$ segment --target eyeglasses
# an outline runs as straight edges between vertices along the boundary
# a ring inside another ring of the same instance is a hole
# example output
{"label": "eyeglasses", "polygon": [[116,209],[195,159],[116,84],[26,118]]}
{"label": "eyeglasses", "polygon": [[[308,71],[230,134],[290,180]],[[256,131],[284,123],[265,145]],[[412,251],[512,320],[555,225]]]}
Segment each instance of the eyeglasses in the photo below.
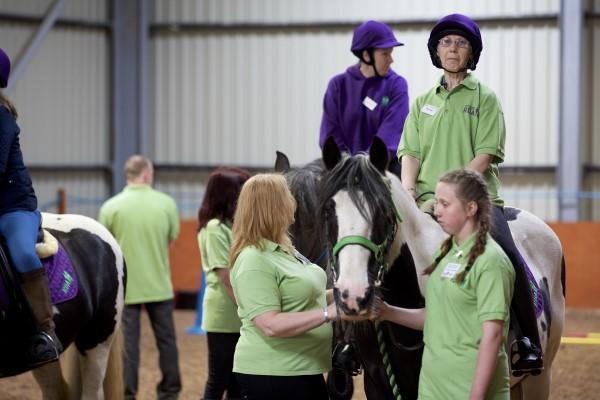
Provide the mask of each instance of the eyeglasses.
{"label": "eyeglasses", "polygon": [[453,43],[454,44],[459,48],[468,48],[470,44],[467,40],[463,39],[454,39],[447,37],[446,37],[439,40],[439,45],[442,47],[451,47]]}

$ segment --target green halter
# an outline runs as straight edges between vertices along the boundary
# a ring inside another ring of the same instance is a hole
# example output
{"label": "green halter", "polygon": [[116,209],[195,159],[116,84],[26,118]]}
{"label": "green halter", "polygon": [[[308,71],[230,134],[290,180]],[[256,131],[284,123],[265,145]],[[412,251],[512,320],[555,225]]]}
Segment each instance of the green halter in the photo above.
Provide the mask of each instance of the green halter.
{"label": "green halter", "polygon": [[[392,225],[382,244],[377,244],[364,236],[354,235],[345,236],[339,239],[333,247],[332,252],[332,259],[335,265],[336,257],[343,247],[353,244],[362,246],[368,249],[373,255],[375,259],[380,265],[380,269],[378,273],[377,281],[380,283],[383,273],[383,271],[386,267],[385,258],[386,252],[395,234],[395,226]],[[402,223],[402,219],[398,210],[391,196],[391,187],[390,192],[389,200],[395,218],[398,223]],[[391,184],[389,179],[383,178],[389,188]]]}

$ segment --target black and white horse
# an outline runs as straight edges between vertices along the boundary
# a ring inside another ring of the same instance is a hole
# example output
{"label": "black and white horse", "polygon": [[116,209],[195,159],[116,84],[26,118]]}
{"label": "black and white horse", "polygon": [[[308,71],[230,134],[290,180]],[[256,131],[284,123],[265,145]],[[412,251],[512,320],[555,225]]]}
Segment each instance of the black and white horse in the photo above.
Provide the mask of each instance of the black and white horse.
{"label": "black and white horse", "polygon": [[[354,349],[353,354],[364,370],[364,388],[369,399],[381,399],[394,398],[394,392],[401,394],[403,399],[416,398],[422,348],[422,333],[387,322],[375,324],[368,321],[355,322],[337,321],[335,325],[336,339],[334,346],[341,347],[350,342]],[[347,185],[345,177],[334,177],[328,173],[322,160],[317,160],[299,168],[292,168],[285,154],[278,152],[274,170],[283,173],[297,202],[295,221],[290,230],[296,248],[315,263],[327,268],[330,289],[336,283],[335,295],[337,303],[348,313],[352,313],[340,299],[346,295],[337,289],[337,284],[351,276],[348,271],[339,271],[339,263],[333,264],[329,262],[332,258],[333,246],[337,241],[337,224],[335,204],[331,198],[339,188]],[[386,271],[381,270],[381,259],[371,262],[368,269],[363,269],[360,273],[370,282],[371,288],[369,296],[376,294],[391,304],[415,308],[423,306],[423,299],[419,291],[414,267],[405,245],[400,258],[401,249],[391,239],[380,254],[391,261]],[[388,210],[389,191],[379,191],[375,186],[366,191],[368,197],[385,209],[383,213],[375,213],[382,222],[372,236],[382,240],[398,227]],[[335,399],[349,399],[352,395],[352,382],[349,378],[341,379],[338,374],[335,379],[329,378],[330,395]],[[353,257],[350,251],[335,253],[335,257]],[[376,288],[374,283],[384,275],[385,279]],[[386,368],[394,372],[390,375],[386,372]],[[366,214],[374,211],[363,209]],[[353,185],[354,179],[348,184]],[[373,169],[373,174],[379,174]]]}
{"label": "black and white horse", "polygon": [[[435,221],[417,207],[414,200],[403,188],[398,178],[386,171],[387,151],[382,141],[376,139],[369,153],[350,157],[343,156],[333,141],[329,140],[324,147],[323,160],[329,172],[324,176],[321,189],[323,217],[326,221],[327,238],[332,249],[335,275],[335,298],[340,308],[350,314],[365,314],[374,296],[380,296],[392,304],[417,307],[421,306],[418,294],[423,293],[426,281],[423,271],[431,262],[434,251],[438,248],[446,235]],[[531,270],[532,281],[539,290],[538,304],[543,304],[537,317],[546,368],[540,375],[511,378],[511,398],[536,399],[548,399],[552,364],[559,346],[564,322],[564,258],[558,237],[544,222],[525,210],[507,209],[513,217],[509,225],[518,248]],[[365,389],[369,399],[396,399],[399,392],[403,399],[416,398],[416,381],[420,365],[415,358],[409,366],[398,351],[402,346],[394,345],[407,339],[394,340],[394,333],[385,338],[380,362],[373,353],[371,361],[362,357],[362,362],[379,362],[379,368],[365,367]],[[398,262],[404,244],[410,249],[415,264]],[[378,335],[396,331],[396,327],[389,327]],[[366,331],[382,330],[375,324]],[[361,347],[360,354],[370,351]],[[385,364],[386,359],[385,350],[390,353]],[[406,331],[398,336],[407,336]]]}
{"label": "black and white horse", "polygon": [[[61,215],[42,213],[43,228],[53,235],[63,247],[72,265],[77,280],[78,290],[76,295],[71,299],[54,306],[54,317],[57,335],[66,350],[60,357],[61,362],[46,364],[32,371],[39,385],[45,399],[87,399],[122,398],[121,346],[119,340],[114,340],[118,335],[124,301],[126,275],[124,260],[121,250],[115,239],[101,224],[90,218],[79,215]],[[9,376],[15,374],[14,364],[19,362],[4,358],[0,364],[0,376]],[[14,327],[0,317],[0,331],[4,335]]]}

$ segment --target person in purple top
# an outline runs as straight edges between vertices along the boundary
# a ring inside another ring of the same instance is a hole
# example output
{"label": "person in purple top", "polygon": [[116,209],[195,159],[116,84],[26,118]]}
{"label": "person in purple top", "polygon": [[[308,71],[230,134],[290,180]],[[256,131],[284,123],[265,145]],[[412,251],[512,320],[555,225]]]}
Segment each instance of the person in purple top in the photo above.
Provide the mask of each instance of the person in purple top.
{"label": "person in purple top", "polygon": [[[26,363],[32,367],[57,360],[62,347],[55,333],[55,325],[53,319],[53,309],[49,294],[47,273],[35,251],[35,244],[41,220],[41,216],[31,178],[24,162],[19,139],[20,129],[16,122],[17,110],[8,98],[0,91],[0,236],[3,240],[13,267],[16,269],[23,293],[30,306],[26,308],[31,311],[35,327],[32,327],[31,337],[25,338],[26,348]],[[6,88],[9,79],[11,66],[9,56],[0,48],[0,88]]]}
{"label": "person in purple top", "polygon": [[400,167],[395,156],[409,107],[408,89],[406,80],[389,68],[393,62],[392,54],[394,47],[403,45],[395,37],[390,27],[384,23],[370,20],[357,27],[354,31],[351,50],[359,59],[358,63],[350,67],[344,72],[333,77],[329,82],[324,98],[319,145],[323,147],[328,137],[332,136],[340,149],[353,155],[362,151],[368,151],[374,136],[380,137],[388,146],[390,163],[389,169],[399,175]]}

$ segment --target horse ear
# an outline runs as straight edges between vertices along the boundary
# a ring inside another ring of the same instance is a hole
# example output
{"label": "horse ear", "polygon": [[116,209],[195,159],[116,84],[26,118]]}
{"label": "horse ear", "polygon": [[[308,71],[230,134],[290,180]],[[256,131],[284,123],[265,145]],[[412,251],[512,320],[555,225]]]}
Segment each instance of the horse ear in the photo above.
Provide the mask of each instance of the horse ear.
{"label": "horse ear", "polygon": [[376,136],[375,136],[372,143],[369,153],[371,163],[384,175],[388,165],[388,149],[383,140]]}
{"label": "horse ear", "polygon": [[334,136],[329,136],[326,141],[323,147],[322,153],[322,157],[325,165],[328,170],[332,170],[340,161],[342,157],[341,158],[341,153],[333,137]]}
{"label": "horse ear", "polygon": [[290,170],[290,162],[287,156],[283,152],[277,151],[276,152],[276,159],[274,168],[275,172],[284,173]]}

